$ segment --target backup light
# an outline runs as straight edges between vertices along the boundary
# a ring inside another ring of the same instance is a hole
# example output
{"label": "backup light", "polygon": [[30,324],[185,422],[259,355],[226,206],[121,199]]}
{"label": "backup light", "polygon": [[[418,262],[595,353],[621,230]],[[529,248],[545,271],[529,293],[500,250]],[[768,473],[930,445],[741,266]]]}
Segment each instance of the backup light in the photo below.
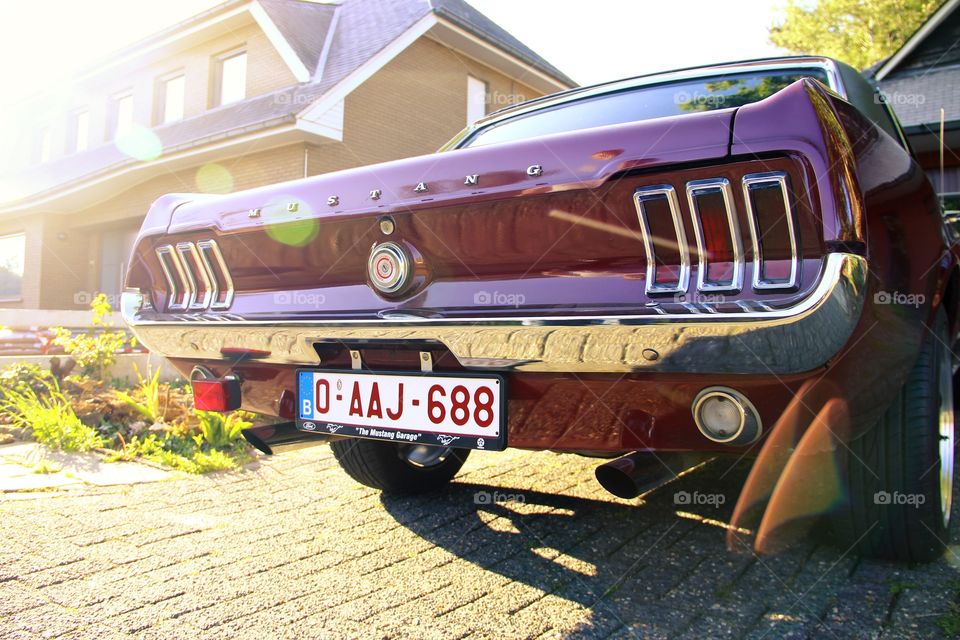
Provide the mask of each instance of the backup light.
{"label": "backup light", "polygon": [[713,442],[732,445],[744,445],[754,441],[761,435],[761,424],[758,412],[744,395],[732,389],[721,387],[711,387],[700,392],[694,401],[692,409],[696,424],[701,433]]}

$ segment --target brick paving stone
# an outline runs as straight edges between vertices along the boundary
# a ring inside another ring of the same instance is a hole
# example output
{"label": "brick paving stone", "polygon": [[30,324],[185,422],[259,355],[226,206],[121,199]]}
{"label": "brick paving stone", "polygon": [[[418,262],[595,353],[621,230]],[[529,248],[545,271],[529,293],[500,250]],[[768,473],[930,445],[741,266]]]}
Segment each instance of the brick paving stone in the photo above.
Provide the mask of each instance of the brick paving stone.
{"label": "brick paving stone", "polygon": [[[938,562],[915,567],[855,559],[810,537],[771,557],[727,550],[724,530],[749,465],[712,464],[638,500],[624,501],[605,494],[592,477],[597,460],[547,453],[474,453],[456,482],[445,490],[415,497],[384,497],[357,484],[339,470],[327,447],[319,447],[260,461],[256,470],[124,487],[87,487],[37,495],[5,494],[0,501],[0,637],[181,639],[348,638],[773,638],[908,638],[941,636],[936,620],[960,599],[960,546]],[[728,498],[722,505],[676,505],[676,492],[707,488]],[[477,505],[477,492],[509,496],[509,500]]]}

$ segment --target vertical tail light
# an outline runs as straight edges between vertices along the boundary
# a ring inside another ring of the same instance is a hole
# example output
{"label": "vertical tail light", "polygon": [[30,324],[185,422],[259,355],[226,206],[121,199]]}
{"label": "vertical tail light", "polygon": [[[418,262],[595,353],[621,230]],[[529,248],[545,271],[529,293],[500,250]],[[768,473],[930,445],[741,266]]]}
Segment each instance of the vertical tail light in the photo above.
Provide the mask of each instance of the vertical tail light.
{"label": "vertical tail light", "polygon": [[715,179],[692,181],[687,184],[687,194],[695,232],[699,257],[697,288],[701,291],[717,291],[738,290],[742,288],[743,254],[738,222],[730,184],[727,179]]}
{"label": "vertical tail light", "polygon": [[690,266],[689,251],[676,193],[671,185],[656,185],[639,189],[634,194],[634,199],[642,232],[647,264],[645,290],[648,295],[652,293],[685,293],[688,287]]}
{"label": "vertical tail light", "polygon": [[753,243],[754,261],[753,288],[757,290],[788,289],[795,287],[799,280],[799,245],[797,235],[797,227],[790,201],[788,175],[782,172],[765,172],[744,176],[742,183]]}

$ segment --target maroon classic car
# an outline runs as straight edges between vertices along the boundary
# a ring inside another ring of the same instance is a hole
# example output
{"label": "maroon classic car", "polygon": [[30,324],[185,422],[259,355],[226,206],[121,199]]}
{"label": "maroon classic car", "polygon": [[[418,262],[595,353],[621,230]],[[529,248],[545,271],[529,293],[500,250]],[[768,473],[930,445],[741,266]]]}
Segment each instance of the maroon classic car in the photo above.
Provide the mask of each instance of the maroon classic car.
{"label": "maroon classic car", "polygon": [[596,471],[603,486],[626,499],[722,453],[756,458],[733,513],[730,531],[751,532],[760,551],[802,521],[828,522],[834,535],[868,554],[922,561],[942,552],[950,518],[954,465],[953,370],[960,273],[934,191],[881,95],[854,69],[825,57],[793,57],[697,68],[576,89],[503,109],[468,127],[437,154],[353,169],[223,196],[173,194],[156,201],[145,219],[130,266],[122,310],[139,339],[191,377],[198,408],[224,411],[242,408],[278,417],[278,424],[247,431],[248,440],[268,452],[328,441],[343,468],[359,482],[389,492],[423,492],[450,482],[472,449],[525,448],[611,458]]}

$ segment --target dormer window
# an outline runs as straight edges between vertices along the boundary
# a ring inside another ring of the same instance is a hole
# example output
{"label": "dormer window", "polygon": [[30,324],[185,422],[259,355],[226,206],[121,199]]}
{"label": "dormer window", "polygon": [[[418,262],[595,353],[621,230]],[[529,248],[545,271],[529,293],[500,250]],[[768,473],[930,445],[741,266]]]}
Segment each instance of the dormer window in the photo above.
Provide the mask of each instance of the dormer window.
{"label": "dormer window", "polygon": [[49,162],[52,156],[52,132],[50,127],[43,127],[39,133],[39,143],[37,151],[37,158],[40,163],[44,163]]}
{"label": "dormer window", "polygon": [[161,78],[158,84],[158,97],[157,106],[159,110],[156,120],[158,124],[167,124],[181,120],[184,116],[185,94],[185,75],[180,72]]}
{"label": "dormer window", "polygon": [[130,133],[133,123],[133,97],[132,92],[126,92],[114,96],[111,101],[110,118],[110,122],[107,130],[108,136],[108,140],[113,140],[119,137],[122,137]]}
{"label": "dormer window", "polygon": [[70,123],[70,152],[81,152],[87,150],[89,146],[89,124],[90,116],[87,110],[73,112]]}
{"label": "dormer window", "polygon": [[247,54],[245,50],[235,50],[216,57],[213,106],[225,105],[243,100],[246,96]]}

